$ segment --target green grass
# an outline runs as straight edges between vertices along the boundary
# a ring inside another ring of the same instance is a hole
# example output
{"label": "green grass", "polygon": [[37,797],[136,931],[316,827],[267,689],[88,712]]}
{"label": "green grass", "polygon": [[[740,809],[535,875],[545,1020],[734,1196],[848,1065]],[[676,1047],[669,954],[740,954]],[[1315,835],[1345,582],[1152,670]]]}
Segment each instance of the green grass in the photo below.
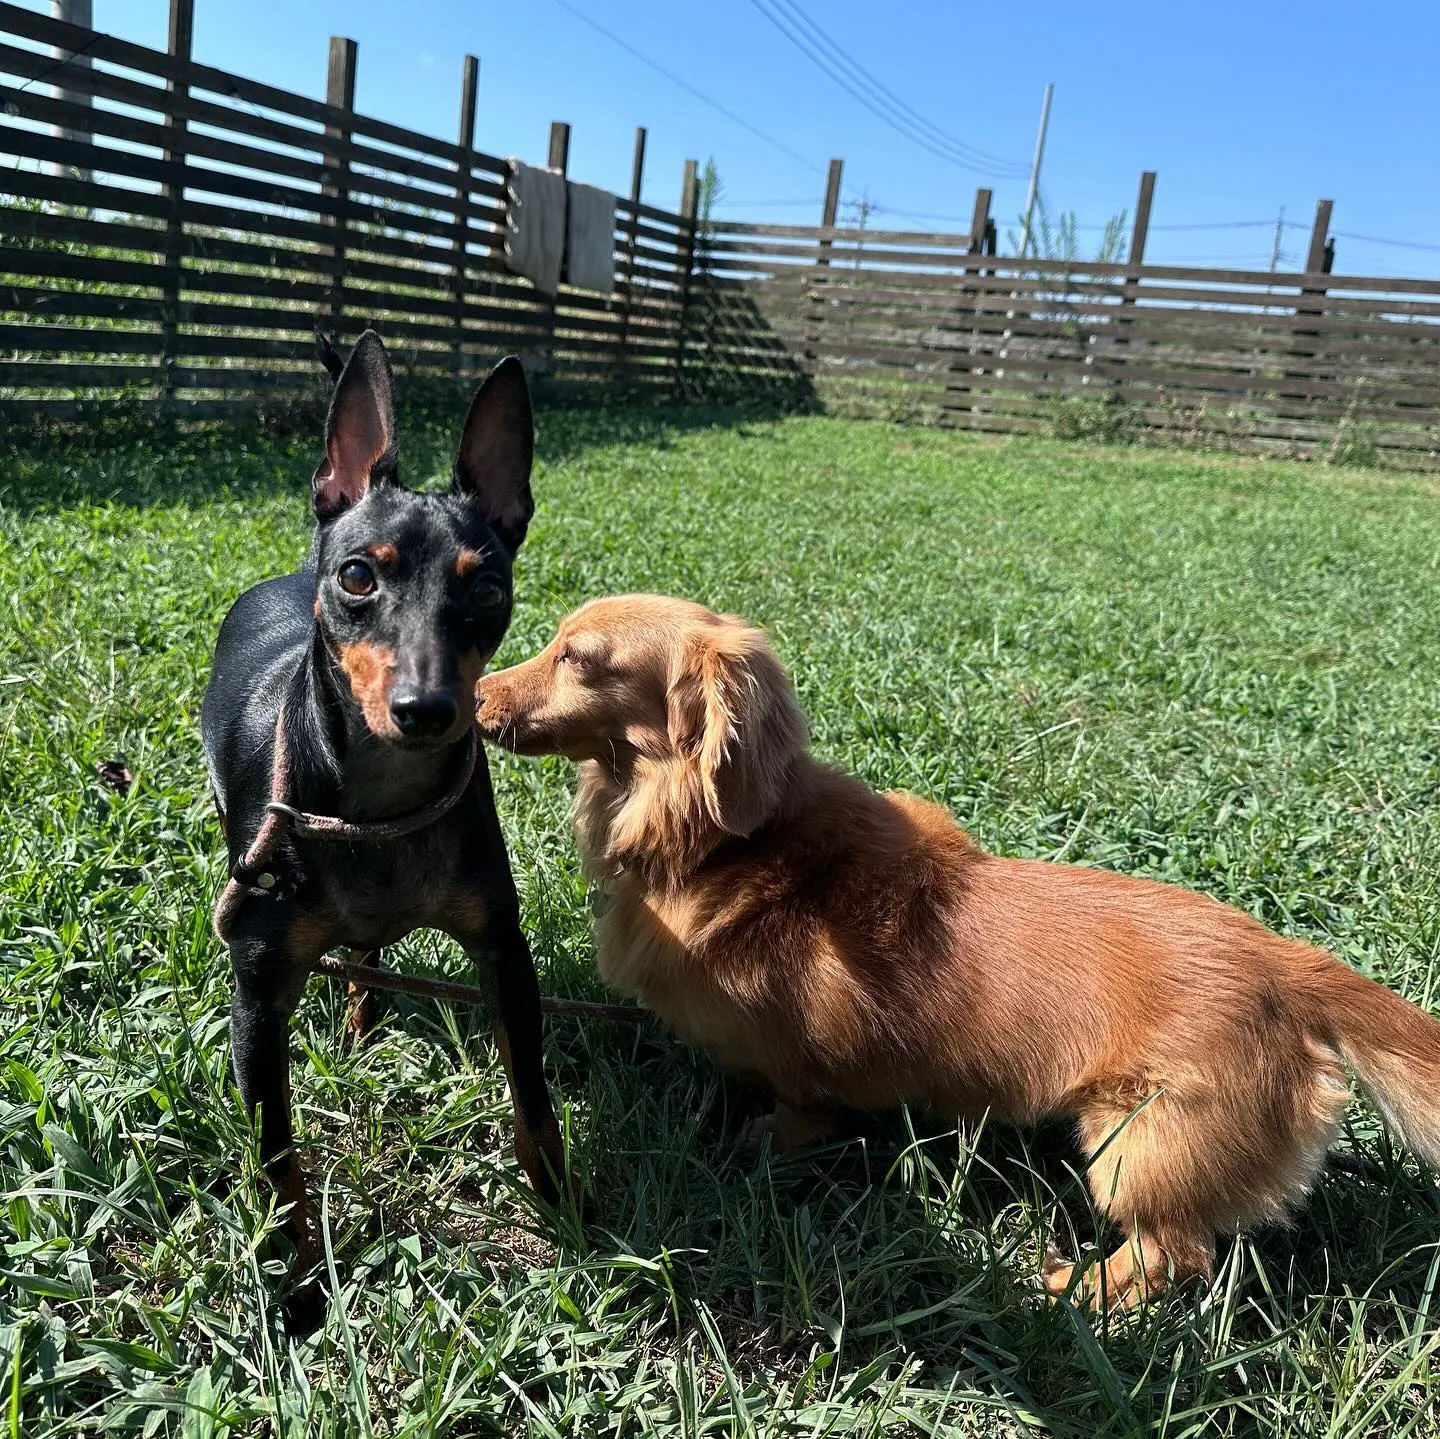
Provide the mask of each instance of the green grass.
{"label": "green grass", "polygon": [[[734,1154],[734,1134],[764,1100],[656,1031],[550,1020],[546,1051],[588,1194],[588,1232],[537,1210],[510,1159],[505,1086],[480,1014],[400,1000],[364,1055],[341,1055],[339,996],[316,979],[294,1025],[295,1099],[338,1291],[323,1333],[296,1344],[281,1333],[272,1300],[284,1272],[271,1203],[226,1066],[227,963],[207,918],[222,872],[196,728],[211,641],[226,604],[242,587],[301,560],[313,445],[234,433],[143,445],[5,447],[0,457],[0,796],[0,1101],[0,1433],[477,1434],[1435,1435],[1440,1193],[1357,1104],[1341,1146],[1372,1161],[1369,1174],[1328,1173],[1294,1226],[1225,1243],[1214,1288],[1109,1325],[1041,1301],[1033,1278],[1046,1242],[1095,1243],[1065,1132],[894,1118],[818,1153],[766,1163]],[[880,784],[932,795],[994,850],[1113,866],[1203,888],[1440,1008],[1439,801],[1440,495],[1422,480],[1151,452],[1090,450],[809,418],[775,423],[639,410],[542,413],[537,519],[519,567],[519,613],[501,660],[529,655],[581,598],[642,586],[682,594],[765,621],[796,678],[821,753]],[[568,766],[495,757],[498,794],[545,989],[596,998],[585,895],[568,832]],[[459,414],[402,425],[410,482],[441,475]],[[465,977],[463,956],[430,935],[390,955],[393,964]],[[124,798],[98,781],[95,765],[122,756],[137,778]]]}

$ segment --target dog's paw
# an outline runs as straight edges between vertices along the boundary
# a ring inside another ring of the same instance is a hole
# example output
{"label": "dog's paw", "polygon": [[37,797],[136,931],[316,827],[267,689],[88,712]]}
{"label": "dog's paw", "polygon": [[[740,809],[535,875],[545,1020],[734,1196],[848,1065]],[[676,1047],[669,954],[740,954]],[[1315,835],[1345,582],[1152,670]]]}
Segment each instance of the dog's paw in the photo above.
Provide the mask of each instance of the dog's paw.
{"label": "dog's paw", "polygon": [[742,1131],[736,1145],[742,1152],[757,1153],[768,1137],[771,1153],[778,1155],[790,1153],[821,1143],[834,1135],[836,1124],[836,1115],[828,1109],[797,1109],[783,1103],[777,1103],[774,1112],[752,1120]]}
{"label": "dog's paw", "polygon": [[1065,1295],[1069,1289],[1075,1273],[1075,1265],[1069,1261],[1052,1247],[1047,1249],[1040,1273],[1041,1281],[1048,1296],[1052,1302]]}
{"label": "dog's paw", "polygon": [[751,1119],[742,1129],[736,1140],[735,1147],[740,1154],[750,1156],[759,1155],[768,1138],[773,1152],[783,1152],[783,1146],[776,1131],[776,1115],[771,1113]]}
{"label": "dog's paw", "polygon": [[380,998],[374,990],[362,990],[352,984],[350,988],[351,1000],[343,1034],[343,1046],[347,1054],[357,1053],[368,1046],[380,1019]]}
{"label": "dog's paw", "polygon": [[320,1280],[313,1280],[300,1286],[283,1302],[281,1310],[285,1331],[290,1338],[299,1339],[307,1338],[316,1333],[323,1325],[329,1296]]}

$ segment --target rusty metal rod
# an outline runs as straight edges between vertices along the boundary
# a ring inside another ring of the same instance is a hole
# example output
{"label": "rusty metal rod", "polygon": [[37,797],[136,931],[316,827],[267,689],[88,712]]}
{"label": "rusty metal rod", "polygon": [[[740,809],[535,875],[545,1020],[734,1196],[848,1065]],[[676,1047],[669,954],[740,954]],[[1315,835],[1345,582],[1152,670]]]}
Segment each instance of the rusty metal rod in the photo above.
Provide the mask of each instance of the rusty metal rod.
{"label": "rusty metal rod", "polygon": [[[404,974],[388,969],[351,962],[332,956],[322,956],[314,965],[315,970],[333,979],[346,981],[358,987],[400,992],[441,1001],[488,1006],[491,998],[482,987],[443,980]],[[542,1012],[550,1015],[624,1023],[638,1023],[649,1018],[645,1010],[635,1006],[610,1004],[541,995],[540,1003]]]}

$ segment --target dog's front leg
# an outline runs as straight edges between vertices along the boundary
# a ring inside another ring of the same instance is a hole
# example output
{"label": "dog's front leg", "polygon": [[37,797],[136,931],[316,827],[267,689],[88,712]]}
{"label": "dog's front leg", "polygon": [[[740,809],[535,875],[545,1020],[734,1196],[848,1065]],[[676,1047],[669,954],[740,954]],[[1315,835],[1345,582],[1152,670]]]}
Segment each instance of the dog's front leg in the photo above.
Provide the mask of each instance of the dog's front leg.
{"label": "dog's front leg", "polygon": [[[230,947],[235,990],[231,1006],[231,1043],[235,1077],[251,1120],[259,1112],[261,1162],[288,1213],[283,1230],[295,1248],[294,1273],[298,1276],[310,1270],[317,1256],[303,1172],[294,1144],[291,1111],[288,1038],[289,1023],[303,990],[308,968],[297,964],[279,937],[262,931],[236,935]],[[286,1308],[287,1329],[304,1334],[319,1326],[325,1297],[318,1283],[310,1283],[295,1292]]]}
{"label": "dog's front leg", "polygon": [[508,895],[495,897],[487,907],[482,933],[456,936],[475,963],[494,1000],[493,1020],[497,1046],[506,1074],[514,1108],[514,1144],[516,1156],[533,1189],[549,1202],[557,1202],[566,1177],[564,1149],[543,1070],[542,1028],[539,990],[531,954],[520,924],[518,900],[511,887]]}

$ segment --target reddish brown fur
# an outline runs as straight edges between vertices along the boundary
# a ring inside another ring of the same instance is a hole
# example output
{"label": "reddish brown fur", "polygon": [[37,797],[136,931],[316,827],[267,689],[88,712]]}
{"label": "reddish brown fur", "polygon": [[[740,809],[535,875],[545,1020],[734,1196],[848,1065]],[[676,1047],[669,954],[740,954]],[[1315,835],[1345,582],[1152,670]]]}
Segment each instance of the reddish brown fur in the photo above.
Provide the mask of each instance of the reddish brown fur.
{"label": "reddish brown fur", "polygon": [[[1070,1114],[1089,1156],[1092,1193],[1129,1237],[1080,1293],[1130,1305],[1176,1278],[1209,1275],[1216,1232],[1281,1216],[1306,1193],[1349,1096],[1343,1060],[1355,1066],[1389,1118],[1427,1159],[1440,1162],[1440,1129],[1431,1097],[1440,1089],[1440,1024],[1321,950],[1274,935],[1242,912],[1183,889],[1090,868],[991,857],[935,805],[906,794],[881,794],[807,756],[804,722],[784,673],[756,630],[681,601],[637,595],[593,602],[569,617],[540,656],[480,682],[480,722],[487,735],[526,753],[564,753],[580,763],[575,826],[587,871],[610,895],[595,936],[600,974],[731,1068],[766,1079],[780,1103],[762,1127],[780,1148],[823,1135],[837,1106],[872,1110],[912,1101],[951,1115],[992,1109],[1016,1120]],[[1071,1268],[1051,1265],[1046,1282],[1057,1293],[1072,1281]]]}
{"label": "reddish brown fur", "polygon": [[339,648],[339,661],[368,728],[378,737],[395,740],[402,737],[391,716],[389,708],[389,689],[396,663],[394,652],[368,642],[361,641]]}
{"label": "reddish brown fur", "polygon": [[457,557],[455,568],[458,577],[463,578],[472,573],[481,564],[483,556],[478,552],[468,549],[462,549]]}
{"label": "reddish brown fur", "polygon": [[367,551],[381,566],[394,566],[398,560],[398,549],[394,544],[386,542],[370,546]]}

